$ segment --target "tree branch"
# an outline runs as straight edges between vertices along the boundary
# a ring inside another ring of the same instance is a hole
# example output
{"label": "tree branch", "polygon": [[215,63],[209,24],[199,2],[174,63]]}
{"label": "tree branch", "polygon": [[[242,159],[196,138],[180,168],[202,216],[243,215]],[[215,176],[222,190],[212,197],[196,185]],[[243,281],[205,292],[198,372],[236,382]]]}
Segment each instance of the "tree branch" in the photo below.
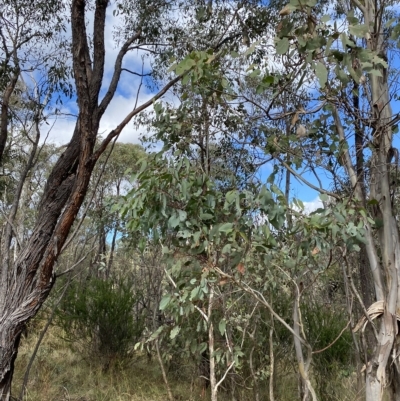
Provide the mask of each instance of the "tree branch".
{"label": "tree branch", "polygon": [[190,71],[185,72],[185,73],[178,76],[172,80],[161,90],[148,101],[131,111],[119,125],[115,129],[111,131],[108,135],[103,141],[96,152],[92,156],[94,160],[97,160],[104,151],[110,142],[113,138],[121,133],[121,132],[134,116],[144,110],[152,104],[162,96],[174,85],[185,75]]}
{"label": "tree branch", "polygon": [[141,74],[137,73],[126,68],[122,68],[121,71],[125,71],[131,74],[141,77],[147,76],[151,76],[152,74],[153,73]]}
{"label": "tree branch", "polygon": [[90,101],[89,94],[89,85],[91,80],[92,70],[89,49],[87,39],[85,19],[85,0],[73,0],[71,9],[72,27],[72,48],[74,53],[73,56],[73,68],[75,81],[76,83],[77,99],[79,107],[82,110],[88,107]]}
{"label": "tree branch", "polygon": [[102,82],[104,72],[105,52],[105,46],[104,39],[105,27],[106,9],[108,4],[108,0],[96,0],[96,6],[94,19],[93,38],[93,71],[90,83],[90,97],[92,102],[95,102],[94,106],[97,106],[98,97]]}
{"label": "tree branch", "polygon": [[114,96],[116,90],[118,85],[121,74],[122,68],[122,62],[124,57],[129,50],[130,45],[136,40],[140,38],[141,32],[139,31],[125,42],[118,54],[115,63],[114,72],[107,92],[104,97],[100,103],[97,113],[99,118],[103,115],[106,109]]}
{"label": "tree branch", "polygon": [[366,9],[364,5],[362,5],[362,3],[358,0],[351,0],[351,4],[352,2],[356,7],[360,9],[360,11],[364,14],[366,13]]}
{"label": "tree branch", "polygon": [[332,192],[319,188],[311,183],[305,179],[288,165],[288,164],[278,157],[275,158],[298,179],[311,188],[322,194],[326,194],[336,199],[340,200],[341,198],[340,196]]}
{"label": "tree branch", "polygon": [[234,282],[240,288],[254,297],[258,301],[268,309],[271,313],[290,333],[298,338],[307,348],[311,346],[302,338],[298,336],[290,325],[274,311],[272,307],[265,298],[262,293],[252,288],[246,283],[241,281],[237,281],[234,277],[224,272],[219,268],[215,266],[213,268],[216,272]]}
{"label": "tree branch", "polygon": [[[367,218],[363,217],[365,228],[365,235],[367,242],[366,248],[370,266],[373,277],[377,301],[385,300],[382,272],[371,228],[370,224]],[[353,186],[356,197],[359,201],[363,201],[363,196],[362,191],[357,181],[357,176],[351,161],[350,155],[348,149],[344,149],[343,162],[345,168],[350,179],[351,185]],[[345,141],[345,132],[336,106],[332,105],[333,109],[333,116],[340,141]]]}

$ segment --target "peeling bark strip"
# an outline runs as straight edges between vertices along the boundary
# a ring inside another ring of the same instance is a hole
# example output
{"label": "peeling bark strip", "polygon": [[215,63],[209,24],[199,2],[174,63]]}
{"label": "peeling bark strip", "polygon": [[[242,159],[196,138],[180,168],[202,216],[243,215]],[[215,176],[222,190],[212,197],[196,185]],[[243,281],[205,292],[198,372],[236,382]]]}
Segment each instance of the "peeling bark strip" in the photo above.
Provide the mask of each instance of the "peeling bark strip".
{"label": "peeling bark strip", "polygon": [[0,296],[0,401],[9,401],[11,396],[11,383],[21,332],[28,320],[35,316],[47,297],[54,283],[54,266],[81,206],[87,191],[91,175],[96,162],[111,140],[116,137],[135,115],[149,106],[160,97],[182,77],[180,76],[171,81],[149,101],[131,111],[122,121],[115,130],[111,131],[95,153],[94,151],[100,120],[112,99],[117,88],[122,69],[122,61],[131,44],[140,38],[140,34],[132,35],[121,48],[116,60],[114,74],[109,88],[104,98],[99,100],[99,93],[103,79],[105,50],[104,34],[107,0],[96,0],[93,38],[94,48],[93,60],[91,60],[85,24],[86,0],[72,0],[71,11],[73,66],[79,112],[75,129],[70,143],[55,165],[49,177],[40,203],[37,220],[28,243],[12,264],[2,266]]}

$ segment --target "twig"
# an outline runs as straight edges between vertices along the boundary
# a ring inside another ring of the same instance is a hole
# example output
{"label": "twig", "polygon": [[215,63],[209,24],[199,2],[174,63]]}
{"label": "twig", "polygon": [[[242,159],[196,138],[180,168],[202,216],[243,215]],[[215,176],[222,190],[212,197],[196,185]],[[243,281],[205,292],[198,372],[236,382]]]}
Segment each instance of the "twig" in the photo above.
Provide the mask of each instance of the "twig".
{"label": "twig", "polygon": [[294,170],[285,162],[281,159],[281,158],[277,157],[275,158],[298,179],[311,188],[322,194],[326,194],[336,199],[340,200],[341,198],[340,196],[332,192],[325,190],[314,185],[308,181]]}
{"label": "twig", "polygon": [[224,272],[220,269],[215,266],[213,268],[216,272],[232,281],[237,285],[243,290],[251,295],[262,304],[267,307],[267,308],[276,319],[292,334],[296,337],[307,347],[309,347],[308,343],[302,338],[295,333],[292,327],[288,325],[288,323],[275,312],[272,307],[265,298],[259,291],[255,290],[245,283],[237,281],[234,277]]}
{"label": "twig", "polygon": [[371,325],[372,328],[374,333],[375,338],[378,339],[378,333],[374,324],[370,317],[362,299],[354,284],[349,266],[349,264],[346,255],[344,255],[343,258],[345,262],[347,269],[347,278],[348,278],[350,282],[350,286],[354,294],[359,302],[363,312],[366,318]]}
{"label": "twig", "polygon": [[122,68],[121,71],[125,71],[131,74],[141,77],[147,76],[151,76],[153,74],[149,73],[145,74],[140,74],[130,70],[126,68]]}
{"label": "twig", "polygon": [[162,373],[163,378],[167,391],[169,401],[174,401],[174,399],[168,379],[166,373],[163,361],[161,355],[159,345],[159,340],[158,337],[155,341],[156,350],[157,352],[157,356]]}
{"label": "twig", "polygon": [[270,366],[269,387],[269,396],[270,401],[275,401],[274,394],[274,385],[273,387],[274,381],[274,367],[275,363],[274,359],[273,340],[273,331],[274,329],[273,316],[271,316],[271,326],[269,334],[269,338],[270,356]]}
{"label": "twig", "polygon": [[332,346],[337,342],[344,332],[349,326],[351,322],[351,320],[350,319],[344,328],[343,328],[335,340],[327,346],[322,349],[315,351],[312,352],[312,354],[317,354],[322,352],[328,349]]}
{"label": "twig", "polygon": [[226,371],[225,372],[223,376],[217,384],[216,383],[215,389],[217,390],[218,388],[222,383],[225,379],[227,375],[233,366],[234,366],[235,362],[234,359],[230,364]]}

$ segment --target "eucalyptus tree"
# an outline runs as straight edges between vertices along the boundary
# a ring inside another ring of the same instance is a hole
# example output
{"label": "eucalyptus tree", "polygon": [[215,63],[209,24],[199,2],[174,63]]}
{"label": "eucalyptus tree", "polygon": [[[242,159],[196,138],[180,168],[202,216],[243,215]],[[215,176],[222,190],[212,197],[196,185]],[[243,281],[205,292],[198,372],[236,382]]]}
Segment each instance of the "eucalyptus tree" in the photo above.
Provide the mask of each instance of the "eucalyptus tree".
{"label": "eucalyptus tree", "polygon": [[[381,400],[386,387],[395,399],[400,399],[398,356],[397,310],[399,305],[398,279],[399,273],[399,242],[396,215],[393,205],[395,190],[391,178],[398,165],[398,151],[392,143],[400,115],[392,113],[393,101],[397,99],[395,92],[397,73],[395,69],[397,53],[395,47],[399,35],[397,2],[339,2],[329,9],[325,2],[293,0],[280,9],[275,29],[266,32],[274,36],[273,44],[268,35],[259,37],[244,54],[253,58],[250,77],[258,80],[255,95],[249,96],[233,78],[232,65],[218,74],[210,68],[204,76],[209,80],[203,85],[211,90],[212,98],[241,99],[247,112],[250,108],[258,109],[259,128],[250,136],[252,145],[259,145],[266,155],[306,185],[321,193],[326,210],[322,212],[323,220],[317,224],[330,230],[334,238],[338,235],[338,224],[348,223],[341,247],[343,260],[347,261],[347,252],[364,243],[373,282],[376,302],[371,305],[364,305],[356,290],[354,295],[360,302],[366,318],[353,327],[354,331],[363,330],[368,323],[375,333],[373,354],[365,353],[365,391],[367,400]],[[314,396],[307,370],[311,363],[303,354],[311,351],[300,331],[299,308],[302,292],[299,288],[301,271],[298,276],[293,277],[296,293],[293,334],[295,339],[297,356],[306,397]],[[351,196],[347,199],[328,188],[333,181],[351,184]],[[177,213],[170,218],[169,225],[186,224],[183,214]],[[199,65],[193,57],[171,67],[179,73],[186,62]],[[281,98],[292,95],[298,98],[289,109]],[[285,121],[287,130],[271,130],[275,121]],[[198,76],[189,72],[184,82],[199,82]],[[267,54],[267,48],[275,51],[267,62],[259,56]],[[270,135],[260,142],[258,133],[267,131]],[[232,59],[243,60],[235,49],[231,54]],[[328,183],[321,180],[321,172],[329,176]],[[338,200],[336,206],[329,202],[328,196]],[[243,77],[243,71],[238,67],[237,77]],[[305,90],[309,93],[306,97],[298,95]],[[311,218],[315,224],[319,217],[315,216]],[[313,174],[316,184],[308,177]],[[163,131],[170,133],[171,126]],[[313,249],[318,253],[320,246]]]}
{"label": "eucalyptus tree", "polygon": [[[387,387],[395,400],[400,398],[398,353],[398,311],[400,297],[398,292],[399,262],[399,239],[397,219],[393,203],[394,189],[391,178],[392,165],[398,166],[398,152],[393,141],[399,116],[391,111],[396,98],[396,67],[397,53],[395,46],[398,41],[398,16],[396,10],[397,2],[348,1],[338,3],[335,9],[325,11],[327,15],[323,15],[316,1],[300,2],[293,0],[280,10],[281,22],[276,26],[275,49],[277,54],[282,56],[285,68],[280,68],[281,85],[276,86],[273,81],[274,71],[259,71],[264,81],[278,93],[284,93],[286,89],[285,83],[295,81],[299,88],[307,84],[314,95],[311,100],[292,111],[285,110],[274,101],[259,105],[267,120],[291,118],[293,135],[284,144],[278,134],[272,143],[276,159],[302,181],[323,194],[331,196],[349,204],[354,203],[365,232],[360,240],[366,244],[365,249],[373,279],[376,302],[371,305],[362,305],[365,315],[364,320],[354,330],[364,330],[366,324],[371,324],[375,335],[373,353],[365,361],[365,391],[367,400],[381,400]],[[321,181],[316,186],[297,171],[304,162],[311,170],[328,174],[331,178],[350,182],[352,200],[341,199]],[[289,150],[297,158],[298,166],[293,161],[288,163],[281,157]],[[339,25],[338,17],[346,17],[346,24]],[[316,77],[317,81],[312,82],[312,76]]]}
{"label": "eucalyptus tree", "polygon": [[[119,143],[114,143],[110,151],[112,153],[103,154],[92,175],[92,182],[90,186],[90,195],[84,204],[84,210],[86,213],[80,219],[87,217],[88,223],[96,235],[98,246],[94,253],[91,264],[96,268],[100,267],[106,277],[109,277],[114,257],[118,233],[123,231],[118,214],[112,210],[114,199],[124,195],[131,189],[132,185],[129,180],[132,173],[137,167],[137,160],[145,157],[145,153],[141,146],[128,143]],[[109,249],[107,249],[107,236],[110,240]],[[102,264],[98,262],[103,258]]]}
{"label": "eucalyptus tree", "polygon": [[[256,372],[267,368],[268,361],[274,367],[273,356],[257,362],[253,354],[243,353],[249,349],[268,350],[274,355],[272,340],[267,344],[261,331],[267,325],[257,317],[263,308],[275,321],[275,326],[282,326],[294,337],[302,384],[301,398],[317,395],[311,381],[311,364],[314,347],[322,350],[326,347],[339,353],[335,347],[344,343],[334,341],[342,328],[331,328],[331,336],[325,336],[322,343],[318,341],[320,328],[310,325],[311,319],[302,318],[300,300],[305,297],[316,299],[321,298],[314,286],[333,261],[327,255],[337,246],[343,246],[343,241],[354,242],[360,236],[361,228],[347,225],[345,208],[341,205],[320,215],[307,216],[292,210],[293,224],[289,229],[286,225],[287,208],[285,196],[275,185],[261,186],[250,182],[245,187],[224,191],[217,179],[199,170],[188,158],[178,151],[167,161],[161,154],[148,166],[144,165],[136,177],[138,184],[120,205],[128,230],[147,233],[162,244],[163,256],[168,282],[159,308],[172,319],[173,325],[161,325],[148,341],[155,340],[161,333],[168,334],[172,342],[182,343],[178,336],[183,336],[186,351],[198,356],[208,350],[210,387],[213,400],[217,400],[219,386],[228,378],[239,376],[244,366],[250,366],[251,381],[257,389],[259,381]],[[294,301],[293,324],[284,306],[278,303]],[[338,216],[339,222],[332,223],[332,216]],[[193,314],[197,325],[193,326]]]}
{"label": "eucalyptus tree", "polygon": [[31,110],[34,104],[40,114],[40,106],[45,104],[50,92],[62,89],[68,92],[69,86],[63,82],[68,66],[60,63],[64,56],[63,33],[65,26],[62,14],[65,9],[64,3],[56,1],[40,1],[34,3],[22,0],[5,0],[0,6],[0,58],[1,62],[0,67],[1,116],[0,125],[0,160],[1,162],[7,141],[10,119],[15,111],[15,94],[24,92],[18,82],[35,79],[35,75],[40,77],[41,82],[36,82],[29,88],[35,87],[34,93],[30,94]]}

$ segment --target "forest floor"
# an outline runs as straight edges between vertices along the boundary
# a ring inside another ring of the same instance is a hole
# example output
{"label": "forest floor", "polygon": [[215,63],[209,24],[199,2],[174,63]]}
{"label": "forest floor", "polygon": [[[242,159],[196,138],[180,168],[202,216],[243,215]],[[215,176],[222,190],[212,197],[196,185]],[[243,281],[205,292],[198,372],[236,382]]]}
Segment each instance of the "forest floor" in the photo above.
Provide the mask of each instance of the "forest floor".
{"label": "forest floor", "polygon": [[[89,361],[76,352],[65,342],[50,329],[40,347],[30,373],[24,401],[164,401],[168,400],[167,394],[160,369],[156,359],[149,362],[145,356],[137,356],[127,359],[122,363],[114,363],[106,372],[101,364],[95,360]],[[38,337],[34,332],[27,337],[22,339],[17,359],[13,385],[13,396],[18,397],[22,386],[24,374]],[[183,379],[171,380],[170,384],[174,395],[177,400],[189,400],[198,401],[198,388],[193,388],[193,394],[190,395],[190,384],[182,386]]]}
{"label": "forest floor", "polygon": [[[98,360],[88,360],[83,357],[83,353],[75,352],[69,344],[62,339],[58,327],[51,327],[47,333],[40,347],[31,370],[25,396],[23,401],[168,401],[167,393],[160,368],[155,356],[150,362],[147,357],[136,352],[122,362],[116,362],[106,371]],[[209,393],[201,397],[200,382],[192,377],[196,377],[195,366],[179,366],[169,372],[169,383],[176,401],[205,401],[210,399]],[[13,384],[13,397],[19,397],[25,372],[40,332],[40,327],[30,330],[27,338],[22,338],[17,360]],[[278,386],[280,390],[276,394],[276,399],[280,401],[291,401],[297,398],[297,377],[292,367],[286,374],[280,375]],[[355,386],[350,377],[347,383],[337,383],[339,388],[346,389],[337,400],[349,401],[357,399],[351,389]],[[240,401],[252,401],[254,397],[253,389],[243,389],[242,393],[236,398]],[[220,391],[219,401],[231,401],[231,395]],[[267,380],[265,386],[265,394],[261,394],[261,399],[269,400]]]}

